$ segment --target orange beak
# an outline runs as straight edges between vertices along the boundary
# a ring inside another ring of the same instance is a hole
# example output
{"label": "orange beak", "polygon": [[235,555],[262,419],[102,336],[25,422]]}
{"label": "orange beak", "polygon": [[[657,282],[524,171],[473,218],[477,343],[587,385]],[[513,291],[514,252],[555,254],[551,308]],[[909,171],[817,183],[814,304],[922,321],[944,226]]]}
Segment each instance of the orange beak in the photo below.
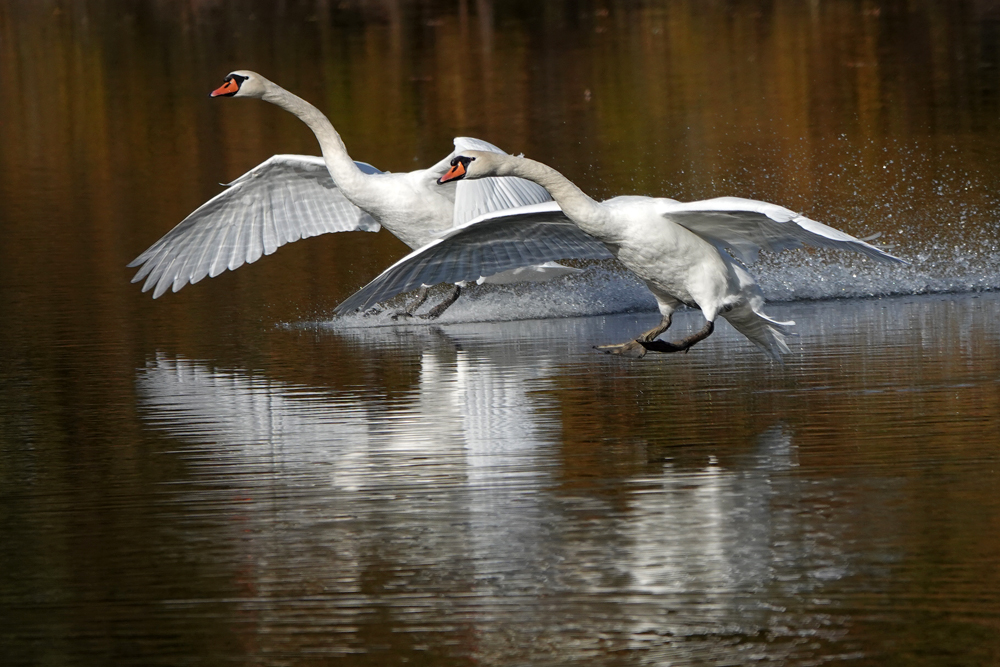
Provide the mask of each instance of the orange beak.
{"label": "orange beak", "polygon": [[221,86],[210,93],[210,97],[227,96],[235,95],[235,94],[239,89],[239,85],[235,79],[228,80]]}
{"label": "orange beak", "polygon": [[449,171],[438,180],[439,185],[463,177],[466,173],[465,165],[460,162],[456,162],[449,170]]}

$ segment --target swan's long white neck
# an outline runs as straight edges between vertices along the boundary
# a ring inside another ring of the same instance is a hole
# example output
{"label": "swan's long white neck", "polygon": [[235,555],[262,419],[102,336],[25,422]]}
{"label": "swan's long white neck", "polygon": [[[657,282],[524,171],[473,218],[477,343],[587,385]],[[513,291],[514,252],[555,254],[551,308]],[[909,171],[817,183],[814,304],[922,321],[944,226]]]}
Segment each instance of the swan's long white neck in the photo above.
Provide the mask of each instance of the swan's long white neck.
{"label": "swan's long white neck", "polygon": [[334,180],[341,189],[349,191],[365,176],[351,158],[341,138],[327,117],[313,105],[268,80],[262,99],[276,105],[295,115],[311,129],[319,142],[325,162]]}
{"label": "swan's long white neck", "polygon": [[602,238],[609,233],[610,217],[606,208],[585,193],[571,181],[559,172],[545,164],[525,158],[505,155],[490,154],[493,170],[497,176],[517,176],[534,182],[546,189],[570,219],[584,231],[598,238]]}

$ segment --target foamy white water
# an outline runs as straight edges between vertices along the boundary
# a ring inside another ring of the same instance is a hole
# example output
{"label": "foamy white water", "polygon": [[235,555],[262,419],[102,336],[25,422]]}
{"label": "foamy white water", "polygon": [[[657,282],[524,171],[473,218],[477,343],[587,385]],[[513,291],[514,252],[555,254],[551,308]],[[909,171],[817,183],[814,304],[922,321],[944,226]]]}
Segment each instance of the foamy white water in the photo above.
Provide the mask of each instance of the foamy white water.
{"label": "foamy white water", "polygon": [[[769,302],[785,302],[839,298],[865,298],[900,295],[979,292],[1000,289],[1000,252],[994,244],[970,243],[932,243],[914,253],[891,250],[912,263],[906,266],[881,264],[859,255],[829,251],[804,250],[762,255],[761,260],[750,268]],[[543,283],[496,286],[469,286],[458,301],[436,323],[503,321],[558,317],[570,317],[656,310],[655,300],[642,283],[616,261],[593,263],[582,273]],[[381,312],[367,316],[351,315],[326,323],[335,328],[386,326],[398,324],[389,316],[413,296],[406,293],[381,306]],[[417,324],[426,321],[414,318],[410,323]],[[424,310],[435,302],[430,298]]]}

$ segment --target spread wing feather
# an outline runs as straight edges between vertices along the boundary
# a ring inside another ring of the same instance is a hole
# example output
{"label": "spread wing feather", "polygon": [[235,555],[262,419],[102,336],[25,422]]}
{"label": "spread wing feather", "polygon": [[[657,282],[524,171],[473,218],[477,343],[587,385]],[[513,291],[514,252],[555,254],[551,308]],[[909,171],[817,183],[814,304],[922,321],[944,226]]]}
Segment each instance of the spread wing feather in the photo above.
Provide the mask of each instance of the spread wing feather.
{"label": "spread wing feather", "polygon": [[[521,178],[511,177],[502,178],[491,177],[482,179],[459,181],[457,185],[453,225],[458,226],[491,212],[551,201],[551,197],[545,189],[534,183]],[[440,172],[435,175],[435,179],[444,174],[450,165],[450,160],[466,151],[471,150],[493,152],[507,155],[504,151],[489,142],[469,137],[456,137],[454,141],[455,151],[446,159]]]}
{"label": "spread wing feather", "polygon": [[[168,288],[177,291],[186,285],[257,260],[263,255],[272,253],[281,245],[325,233],[347,231],[378,231],[380,226],[370,215],[355,206],[344,197],[333,181],[322,158],[297,155],[275,155],[229,184],[227,189],[201,206],[130,263],[128,267],[141,267],[131,282],[145,281],[143,292],[153,289],[153,298],[160,297]],[[364,173],[381,173],[366,163],[356,162]]]}
{"label": "spread wing feather", "polygon": [[754,200],[732,197],[723,197],[707,200],[683,203],[664,200],[661,211],[665,217],[695,233],[722,249],[728,249],[748,265],[754,263],[760,250],[776,251],[800,248],[804,245],[854,251],[883,262],[892,263],[908,263],[862,240],[777,205]]}
{"label": "spread wing feather", "polygon": [[446,232],[439,238],[407,255],[338,306],[334,311],[339,314],[369,307],[403,292],[442,282],[454,283],[493,275],[500,272],[560,259],[605,259],[613,257],[604,244],[583,232],[569,220],[553,201],[542,204],[489,214]]}

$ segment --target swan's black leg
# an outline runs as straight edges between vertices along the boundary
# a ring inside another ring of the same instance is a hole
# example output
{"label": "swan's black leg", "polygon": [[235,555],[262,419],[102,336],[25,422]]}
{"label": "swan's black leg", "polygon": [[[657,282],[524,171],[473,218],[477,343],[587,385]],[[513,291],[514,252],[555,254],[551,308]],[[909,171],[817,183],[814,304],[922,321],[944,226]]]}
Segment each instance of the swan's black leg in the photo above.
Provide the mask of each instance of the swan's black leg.
{"label": "swan's black leg", "polygon": [[702,329],[688,337],[675,343],[671,342],[652,339],[638,341],[645,349],[658,352],[667,353],[686,351],[696,343],[708,337],[714,330],[714,322],[708,321]]}
{"label": "swan's black leg", "polygon": [[429,287],[423,285],[419,290],[416,298],[402,311],[400,311],[392,315],[392,319],[396,320],[400,318],[404,318],[413,317],[413,313],[427,300],[429,292]]}
{"label": "swan's black leg", "polygon": [[671,316],[669,315],[663,317],[658,325],[645,332],[635,339],[622,344],[595,346],[595,349],[602,351],[608,354],[620,355],[638,359],[643,357],[647,351],[646,343],[655,339],[669,328],[671,324]]}
{"label": "swan's black leg", "polygon": [[418,316],[424,319],[434,319],[438,317],[442,314],[459,298],[461,291],[460,285],[456,284],[453,288],[452,292],[443,300],[429,311],[425,314]]}

